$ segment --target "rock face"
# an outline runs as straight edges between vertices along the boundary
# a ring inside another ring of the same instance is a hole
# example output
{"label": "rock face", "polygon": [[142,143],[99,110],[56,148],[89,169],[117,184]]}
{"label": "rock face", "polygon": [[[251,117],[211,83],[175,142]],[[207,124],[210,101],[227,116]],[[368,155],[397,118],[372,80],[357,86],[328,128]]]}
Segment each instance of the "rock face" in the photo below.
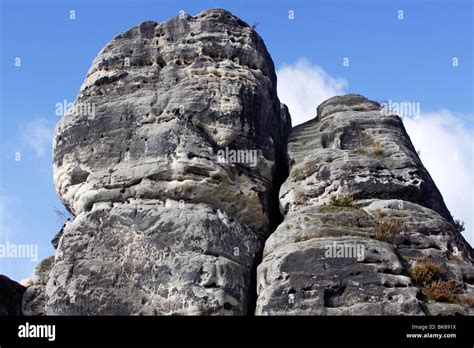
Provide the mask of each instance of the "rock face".
{"label": "rock face", "polygon": [[184,14],[163,23],[145,22],[116,37],[101,51],[92,64],[74,105],[64,116],[57,126],[54,139],[54,177],[56,189],[65,205],[77,218],[63,227],[57,248],[56,259],[46,287],[47,314],[124,314],[247,314],[254,304],[254,275],[265,237],[278,223],[279,215],[275,198],[286,167],[286,145],[291,123],[286,107],[281,105],[276,94],[276,79],[273,63],[261,38],[245,23],[224,10],[208,10],[194,17]]}
{"label": "rock face", "polygon": [[22,313],[26,316],[41,316],[46,314],[46,285],[49,279],[49,275],[54,264],[55,256],[49,256],[39,262],[35,267],[31,277],[26,280],[24,285],[26,288],[22,298]]}
{"label": "rock face", "polygon": [[40,261],[36,266],[31,277],[31,278],[33,285],[46,285],[47,282],[49,277],[49,274],[54,264],[54,256],[50,256]]}
{"label": "rock face", "polygon": [[29,287],[28,287],[23,295],[22,300],[22,311],[23,315],[28,316],[42,316],[46,314],[46,299],[45,295],[46,287],[43,285],[34,285]]}
{"label": "rock face", "polygon": [[472,250],[461,236],[434,183],[417,155],[399,117],[386,113],[379,104],[356,94],[331,98],[319,106],[317,118],[292,129],[288,109],[277,100],[275,68],[261,38],[248,25],[225,10],[208,10],[194,17],[184,14],[163,23],[145,22],[114,38],[95,58],[73,106],[58,123],[54,139],[54,181],[59,196],[75,219],[66,223],[53,241],[57,254],[39,265],[23,298],[23,312],[29,315],[277,315],[427,315],[473,314],[469,304],[474,302]]}
{"label": "rock face", "polygon": [[[286,218],[266,241],[262,263],[258,267],[257,279],[258,293],[256,313],[262,315],[385,315],[462,314],[473,313],[468,304],[454,305],[441,304],[435,300],[448,300],[456,302],[473,295],[473,277],[472,250],[458,232],[438,190],[417,155],[399,117],[385,112],[379,104],[358,95],[348,95],[329,99],[319,106],[316,118],[294,128],[290,136],[288,147],[290,170],[289,176],[280,189],[280,203]],[[444,299],[437,293],[453,284],[456,297]],[[431,267],[433,274],[427,279],[420,278],[424,267]]]}
{"label": "rock face", "polygon": [[0,316],[9,315],[13,315],[15,316],[22,315],[21,306],[22,296],[25,291],[25,287],[3,275],[0,275]]}

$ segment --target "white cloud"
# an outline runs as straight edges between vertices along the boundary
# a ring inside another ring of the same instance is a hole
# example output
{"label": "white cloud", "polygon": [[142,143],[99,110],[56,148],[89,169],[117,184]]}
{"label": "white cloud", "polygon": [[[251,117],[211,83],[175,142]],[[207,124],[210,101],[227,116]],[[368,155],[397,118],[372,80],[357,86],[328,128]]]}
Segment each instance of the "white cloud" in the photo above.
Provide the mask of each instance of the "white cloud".
{"label": "white cloud", "polygon": [[291,116],[293,126],[300,124],[308,120],[313,119],[316,115],[316,109],[319,104],[327,99],[336,95],[346,94],[348,84],[346,80],[333,77],[329,75],[320,67],[312,64],[307,60],[303,58],[291,65],[286,65],[277,71],[278,83],[278,94],[281,102],[288,106]]}
{"label": "white cloud", "polygon": [[21,130],[21,140],[24,144],[33,149],[37,157],[41,158],[45,156],[45,154],[51,150],[53,133],[54,130],[53,125],[44,118],[37,118],[28,122]]}
{"label": "white cloud", "polygon": [[442,110],[438,112],[423,113],[419,118],[404,118],[404,124],[416,149],[420,151],[420,157],[442,194],[448,208],[455,217],[464,221],[466,225],[466,229],[463,235],[470,243],[474,245],[474,185],[474,166],[473,161],[474,153],[473,130],[462,119],[469,119],[469,116],[455,114],[448,110]]}

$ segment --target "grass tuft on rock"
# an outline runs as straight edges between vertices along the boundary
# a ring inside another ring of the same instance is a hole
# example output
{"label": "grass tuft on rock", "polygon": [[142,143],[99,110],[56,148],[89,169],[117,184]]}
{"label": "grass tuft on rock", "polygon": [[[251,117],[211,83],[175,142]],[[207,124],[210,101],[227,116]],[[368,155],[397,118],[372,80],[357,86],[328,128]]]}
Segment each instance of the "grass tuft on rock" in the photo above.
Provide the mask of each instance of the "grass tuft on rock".
{"label": "grass tuft on rock", "polygon": [[403,232],[406,227],[405,223],[404,223],[403,219],[394,217],[384,217],[376,221],[375,230],[375,239],[382,241],[396,244],[400,236]]}
{"label": "grass tuft on rock", "polygon": [[474,296],[466,295],[460,297],[460,302],[467,305],[472,308],[474,308]]}
{"label": "grass tuft on rock", "polygon": [[383,155],[383,150],[382,146],[378,143],[374,143],[374,145],[372,147],[372,155],[376,157],[382,157]]}
{"label": "grass tuft on rock", "polygon": [[329,204],[332,206],[337,207],[344,207],[357,208],[357,206],[354,202],[352,197],[348,195],[332,195],[330,198]]}
{"label": "grass tuft on rock", "polygon": [[412,279],[416,284],[420,286],[424,286],[435,280],[441,279],[440,278],[443,273],[442,270],[441,265],[431,261],[428,257],[424,256],[416,259],[416,263],[414,267],[410,271],[410,275]]}

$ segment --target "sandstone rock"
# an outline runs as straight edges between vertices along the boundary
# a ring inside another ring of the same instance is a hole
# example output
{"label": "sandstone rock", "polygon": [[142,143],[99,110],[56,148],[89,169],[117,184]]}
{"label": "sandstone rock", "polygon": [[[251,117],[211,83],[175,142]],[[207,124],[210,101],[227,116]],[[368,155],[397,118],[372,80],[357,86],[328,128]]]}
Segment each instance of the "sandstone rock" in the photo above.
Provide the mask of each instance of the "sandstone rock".
{"label": "sandstone rock", "polygon": [[279,215],[275,198],[286,167],[286,143],[291,124],[287,108],[281,105],[276,94],[276,79],[273,63],[261,38],[245,23],[226,11],[215,9],[194,16],[182,15],[163,23],[145,22],[115,37],[96,57],[82,86],[74,106],[57,125],[54,140],[54,178],[57,191],[65,205],[76,217],[74,222],[66,224],[58,238],[56,258],[46,289],[47,314],[246,314],[252,306],[255,267],[259,258],[264,238],[278,222]]}
{"label": "sandstone rock", "polygon": [[[74,106],[59,122],[54,139],[54,175],[56,188],[66,206],[76,215],[89,210],[98,202],[121,202],[131,198],[181,199],[199,203],[206,203],[228,212],[257,231],[266,231],[268,226],[268,192],[271,187],[276,157],[286,145],[286,135],[290,127],[289,115],[281,111],[276,92],[276,78],[272,61],[260,37],[246,24],[224,10],[209,10],[195,17],[187,16],[176,17],[164,23],[146,22],[116,37],[99,54],[93,63],[82,86]],[[256,150],[256,166],[251,168],[251,163],[219,163],[216,153],[227,147],[234,150]]]}
{"label": "sandstone rock", "polygon": [[[275,67],[260,36],[248,25],[225,10],[212,9],[193,16],[184,14],[163,23],[145,22],[115,37],[95,58],[75,102],[56,127],[53,145],[53,171],[56,190],[66,207],[76,218],[67,222],[52,241],[57,251],[50,271],[52,260],[41,262],[23,299],[23,311],[28,315],[240,315],[255,313],[261,315],[430,315],[474,314],[468,300],[474,295],[473,250],[458,231],[438,189],[421,162],[398,116],[387,113],[379,104],[354,94],[332,98],[319,105],[316,118],[294,128],[288,141],[291,124],[288,109],[277,100]],[[441,280],[455,280],[458,303],[434,302],[413,274],[423,259],[438,264]]]}
{"label": "sandstone rock", "polygon": [[96,204],[90,212],[81,214],[66,228],[58,250],[57,259],[47,286],[49,314],[81,314],[87,311],[96,314],[192,314],[245,314],[249,305],[252,267],[261,242],[256,233],[221,210],[216,210],[205,204],[180,203],[175,201],[132,200],[128,203]]}
{"label": "sandstone rock", "polygon": [[49,274],[54,264],[54,255],[46,258],[42,260],[35,266],[31,279],[33,283],[33,285],[46,285],[46,284],[48,280]]}
{"label": "sandstone rock", "polygon": [[22,314],[21,309],[22,294],[25,292],[25,287],[3,275],[0,275],[0,315],[15,315],[17,316]]}
{"label": "sandstone rock", "polygon": [[356,94],[332,98],[322,103],[318,108],[318,114],[316,118],[294,128],[288,143],[291,168],[290,176],[280,190],[281,203],[286,212],[290,212],[299,206],[309,204],[321,204],[328,203],[331,196],[349,194],[356,200],[373,199],[400,199],[419,204],[435,211],[451,223],[452,219],[435,184],[422,164],[407,134],[400,118],[395,115],[385,115],[379,104]]}
{"label": "sandstone rock", "polygon": [[429,303],[427,306],[429,314],[433,316],[460,315],[473,315],[472,311],[470,311],[465,306],[458,304],[446,303],[442,303],[436,302],[434,303]]}
{"label": "sandstone rock", "polygon": [[45,293],[46,289],[45,285],[34,285],[29,287],[28,287],[23,295],[22,300],[22,309],[23,315],[28,316],[42,316],[46,314],[46,310]]}
{"label": "sandstone rock", "polygon": [[63,225],[60,230],[59,230],[51,241],[52,246],[53,244],[54,249],[57,249],[57,247],[59,243],[59,241],[63,233],[64,229],[67,225],[67,224],[71,222],[70,220],[66,220]]}
{"label": "sandstone rock", "polygon": [[28,287],[22,297],[22,309],[23,315],[29,316],[46,315],[46,299],[45,295],[46,291],[46,285],[48,281],[51,270],[54,264],[55,256],[49,256],[39,262],[35,267],[31,278],[29,278]]}
{"label": "sandstone rock", "polygon": [[23,279],[19,282],[21,286],[28,287],[33,285],[33,282],[31,278],[27,278]]}
{"label": "sandstone rock", "polygon": [[[358,95],[347,95],[329,99],[319,106],[316,118],[294,128],[290,136],[288,147],[290,170],[289,176],[280,189],[280,202],[284,220],[266,242],[262,261],[257,270],[258,295],[256,313],[260,315],[395,315],[452,314],[454,306],[431,304],[431,310],[424,305],[425,297],[409,274],[420,257],[427,257],[442,268],[444,278],[456,280],[462,293],[471,294],[473,265],[471,248],[454,228],[452,218],[438,190],[416,153],[399,117],[385,113],[379,104]],[[466,305],[459,305],[460,313],[471,313]],[[327,253],[340,248],[340,256]],[[355,251],[361,251],[361,257],[354,256]]]}
{"label": "sandstone rock", "polygon": [[[258,293],[257,314],[286,315],[394,315],[405,314],[416,315],[423,314],[422,306],[417,299],[418,289],[413,287],[409,278],[401,274],[402,266],[392,246],[386,243],[358,237],[327,238],[314,238],[295,242],[279,248],[266,257],[258,269]],[[333,243],[340,243],[347,246],[358,245],[364,247],[364,257],[360,260],[355,257],[327,257],[326,252]]]}

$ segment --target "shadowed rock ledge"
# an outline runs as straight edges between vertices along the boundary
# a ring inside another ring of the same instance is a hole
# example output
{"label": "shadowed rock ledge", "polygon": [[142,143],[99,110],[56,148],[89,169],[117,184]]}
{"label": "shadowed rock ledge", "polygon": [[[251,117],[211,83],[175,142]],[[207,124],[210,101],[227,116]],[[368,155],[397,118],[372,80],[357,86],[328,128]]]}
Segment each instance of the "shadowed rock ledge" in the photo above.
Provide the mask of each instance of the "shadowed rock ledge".
{"label": "shadowed rock ledge", "polygon": [[11,316],[15,316],[22,315],[22,296],[26,289],[25,287],[3,275],[0,275],[0,316],[10,315]]}

